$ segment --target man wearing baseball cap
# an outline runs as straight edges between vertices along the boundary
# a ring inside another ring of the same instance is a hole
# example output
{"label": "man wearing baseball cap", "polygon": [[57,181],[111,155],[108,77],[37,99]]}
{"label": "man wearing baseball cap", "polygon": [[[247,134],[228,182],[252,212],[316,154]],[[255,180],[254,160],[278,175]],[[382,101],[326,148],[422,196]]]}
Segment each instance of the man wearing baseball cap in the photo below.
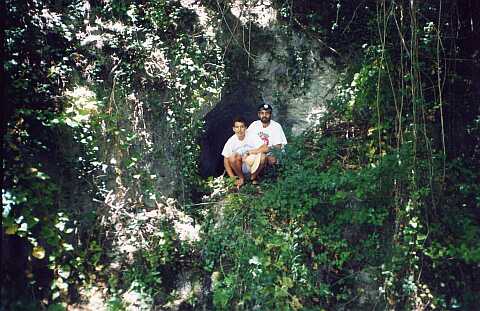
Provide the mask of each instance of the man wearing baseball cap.
{"label": "man wearing baseball cap", "polygon": [[268,147],[267,160],[268,164],[272,165],[277,163],[277,159],[273,155],[271,151],[275,149],[281,150],[287,144],[287,140],[283,131],[282,127],[277,121],[271,120],[272,114],[272,107],[268,104],[264,103],[258,106],[257,112],[259,120],[255,121],[248,127],[247,132],[259,136]]}

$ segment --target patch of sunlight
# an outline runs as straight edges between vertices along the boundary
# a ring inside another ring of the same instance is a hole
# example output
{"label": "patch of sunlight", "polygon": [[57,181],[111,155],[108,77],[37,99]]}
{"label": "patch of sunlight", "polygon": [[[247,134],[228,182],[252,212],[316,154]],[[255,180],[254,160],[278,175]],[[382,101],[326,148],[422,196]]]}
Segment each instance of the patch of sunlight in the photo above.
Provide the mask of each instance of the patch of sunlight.
{"label": "patch of sunlight", "polygon": [[195,0],[180,0],[180,2],[182,6],[195,12],[198,18],[200,25],[204,28],[204,32],[207,37],[213,38],[215,37],[215,33],[214,22],[213,24],[205,7],[198,4],[201,1]]}
{"label": "patch of sunlight", "polygon": [[136,252],[139,249],[136,246],[129,243],[125,243],[120,245],[119,249],[121,252],[129,254],[132,253]]}
{"label": "patch of sunlight", "polygon": [[[169,70],[168,60],[163,51],[159,49],[152,49],[150,55],[145,62],[145,68],[146,72],[149,76],[154,77],[158,76],[166,78],[168,76]],[[135,100],[135,94],[133,97],[129,96],[129,99]]]}
{"label": "patch of sunlight", "polygon": [[319,126],[321,118],[326,112],[327,111],[325,106],[319,106],[317,107],[312,107],[312,108],[308,114],[307,117],[307,122],[312,125],[315,126]]}
{"label": "patch of sunlight", "polygon": [[147,290],[144,285],[136,281],[133,281],[128,291],[123,294],[122,297],[123,302],[127,304],[125,310],[129,311],[144,310],[150,310],[153,303],[153,299],[148,295]]}
{"label": "patch of sunlight", "polygon": [[2,217],[5,218],[9,215],[10,212],[12,207],[15,203],[15,197],[8,191],[4,191],[6,190],[2,189]]}
{"label": "patch of sunlight", "polygon": [[276,15],[277,13],[272,4],[270,0],[265,0],[258,3],[252,4],[251,3],[239,0],[233,2],[231,9],[231,13],[239,19],[244,26],[251,22],[255,24],[260,27],[265,28],[272,24],[272,23],[276,21]]}
{"label": "patch of sunlight", "polygon": [[164,204],[159,203],[159,207],[162,211],[163,216],[173,222],[174,228],[180,240],[192,242],[199,241],[200,237],[200,225],[194,225],[193,218],[183,212],[176,207],[177,203],[175,199],[171,198],[167,198]]}
{"label": "patch of sunlight", "polygon": [[68,100],[69,106],[65,111],[75,122],[79,123],[88,122],[91,116],[96,114],[98,111],[99,102],[96,99],[95,93],[91,90],[84,86],[77,86],[72,90],[67,90],[65,94]]}
{"label": "patch of sunlight", "polygon": [[109,310],[105,297],[107,290],[102,283],[97,285],[89,285],[80,288],[79,292],[81,299],[79,299],[79,302],[68,306],[68,310],[75,311],[83,311],[90,310],[101,311],[105,311]]}

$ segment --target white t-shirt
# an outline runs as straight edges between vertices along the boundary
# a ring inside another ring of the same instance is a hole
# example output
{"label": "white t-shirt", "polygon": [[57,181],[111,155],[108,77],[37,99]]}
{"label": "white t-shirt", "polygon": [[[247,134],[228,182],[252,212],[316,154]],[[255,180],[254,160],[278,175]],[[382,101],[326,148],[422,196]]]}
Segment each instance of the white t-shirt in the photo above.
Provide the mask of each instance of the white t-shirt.
{"label": "white t-shirt", "polygon": [[246,152],[250,150],[255,149],[263,145],[263,141],[259,137],[255,135],[250,135],[249,136],[247,132],[243,140],[239,140],[236,134],[235,134],[228,139],[222,151],[222,155],[225,157],[228,157],[235,153],[242,155]]}
{"label": "white t-shirt", "polygon": [[281,126],[278,122],[271,120],[269,126],[264,128],[261,121],[257,120],[252,123],[247,129],[247,133],[255,134],[262,139],[263,142],[269,147],[279,144],[283,145],[287,145],[287,140]]}

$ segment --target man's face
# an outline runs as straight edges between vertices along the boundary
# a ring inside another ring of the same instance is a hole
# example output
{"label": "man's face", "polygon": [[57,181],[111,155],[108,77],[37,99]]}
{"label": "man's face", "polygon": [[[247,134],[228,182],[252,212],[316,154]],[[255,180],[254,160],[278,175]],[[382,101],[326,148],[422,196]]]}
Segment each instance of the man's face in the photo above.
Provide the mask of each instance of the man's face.
{"label": "man's face", "polygon": [[258,112],[258,116],[262,123],[266,123],[266,124],[270,123],[271,117],[271,111],[269,110],[261,110]]}
{"label": "man's face", "polygon": [[244,123],[242,122],[235,122],[233,128],[234,133],[236,134],[239,139],[243,139],[245,136],[246,127]]}

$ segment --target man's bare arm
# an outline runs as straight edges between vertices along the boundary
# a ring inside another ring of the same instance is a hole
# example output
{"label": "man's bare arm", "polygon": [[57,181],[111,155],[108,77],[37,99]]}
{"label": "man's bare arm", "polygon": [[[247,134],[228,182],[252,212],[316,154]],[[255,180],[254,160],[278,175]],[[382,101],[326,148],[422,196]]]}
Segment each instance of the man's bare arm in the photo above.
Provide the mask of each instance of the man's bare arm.
{"label": "man's bare arm", "polygon": [[268,146],[265,144],[263,144],[263,145],[255,149],[253,149],[247,152],[250,154],[267,153],[269,150]]}

